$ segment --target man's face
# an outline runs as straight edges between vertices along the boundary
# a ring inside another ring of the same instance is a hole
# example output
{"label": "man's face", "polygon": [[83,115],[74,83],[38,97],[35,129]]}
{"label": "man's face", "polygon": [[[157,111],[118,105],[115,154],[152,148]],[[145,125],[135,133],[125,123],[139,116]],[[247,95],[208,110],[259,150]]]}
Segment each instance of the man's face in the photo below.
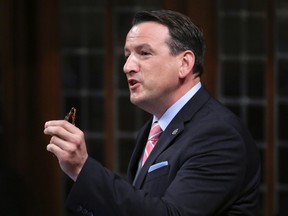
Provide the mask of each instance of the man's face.
{"label": "man's face", "polygon": [[132,27],[128,33],[126,38],[126,42],[124,50],[125,52],[126,62],[123,69],[127,77],[130,93],[130,98],[131,102],[146,111],[157,116],[161,116],[177,99],[177,90],[179,86],[179,69],[181,65],[181,59],[179,55],[173,56],[171,54],[167,42],[170,37],[169,32],[167,27],[155,22],[144,22]]}

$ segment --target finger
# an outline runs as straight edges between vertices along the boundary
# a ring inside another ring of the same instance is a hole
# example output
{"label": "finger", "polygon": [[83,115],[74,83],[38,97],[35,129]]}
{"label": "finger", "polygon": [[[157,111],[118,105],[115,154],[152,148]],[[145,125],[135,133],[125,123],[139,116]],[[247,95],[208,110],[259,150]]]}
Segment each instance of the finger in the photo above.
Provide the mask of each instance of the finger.
{"label": "finger", "polygon": [[56,126],[60,125],[62,121],[65,121],[63,120],[53,120],[45,122],[44,127],[45,128],[49,127],[50,126]]}
{"label": "finger", "polygon": [[65,154],[65,151],[64,151],[56,145],[55,144],[51,144],[51,143],[47,145],[46,149],[57,157],[59,161],[61,161]]}
{"label": "finger", "polygon": [[50,121],[47,121],[44,126],[44,132],[46,128],[51,127],[61,127],[70,132],[71,133],[76,133],[82,130],[79,129],[79,128],[69,122],[65,120],[54,120]]}
{"label": "finger", "polygon": [[67,130],[60,126],[48,126],[48,127],[44,129],[44,134],[52,136],[57,136],[62,138],[63,140],[63,136],[68,136],[64,134],[68,133],[68,132]]}
{"label": "finger", "polygon": [[73,136],[73,133],[69,132],[67,129],[60,125],[52,125],[54,126],[49,126],[44,129],[44,134],[52,136],[56,136],[60,138],[65,140],[69,140],[69,137]]}
{"label": "finger", "polygon": [[66,141],[56,136],[53,136],[50,141],[50,144],[53,144],[57,146],[61,149],[65,151],[71,151],[72,147],[73,144]]}

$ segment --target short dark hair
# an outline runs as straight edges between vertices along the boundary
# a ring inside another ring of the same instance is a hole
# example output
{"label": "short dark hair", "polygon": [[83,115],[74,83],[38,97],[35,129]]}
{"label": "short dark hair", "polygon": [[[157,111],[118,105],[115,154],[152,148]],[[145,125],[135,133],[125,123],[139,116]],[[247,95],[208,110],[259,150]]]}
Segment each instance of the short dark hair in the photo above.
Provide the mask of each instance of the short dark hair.
{"label": "short dark hair", "polygon": [[193,23],[189,17],[185,15],[175,11],[165,10],[156,10],[154,11],[141,11],[136,13],[132,22],[132,26],[145,22],[153,21],[168,27],[169,32],[171,40],[167,41],[169,47],[172,55],[175,55],[182,51],[189,50],[193,51],[195,58],[195,64],[193,68],[193,73],[197,74],[200,76],[203,72],[203,64],[205,45],[203,34],[203,32]]}

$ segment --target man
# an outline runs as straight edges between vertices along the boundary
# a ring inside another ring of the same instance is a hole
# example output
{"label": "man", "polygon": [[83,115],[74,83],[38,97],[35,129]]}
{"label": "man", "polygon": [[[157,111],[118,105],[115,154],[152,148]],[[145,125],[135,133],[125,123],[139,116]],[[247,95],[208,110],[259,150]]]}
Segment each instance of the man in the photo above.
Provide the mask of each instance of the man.
{"label": "man", "polygon": [[[150,121],[140,130],[128,170],[128,180],[124,179],[105,168],[87,154],[83,131],[64,120],[46,122],[44,133],[53,136],[46,149],[56,155],[63,171],[75,181],[72,189],[67,200],[67,207],[73,212],[79,215],[128,216],[152,216],[233,215],[256,215],[257,199],[260,171],[257,149],[251,137],[246,129],[232,113],[217,101],[211,97],[200,81],[202,70],[204,43],[202,32],[194,25],[188,17],[176,12],[162,10],[149,12],[140,12],[136,14],[131,28],[127,35],[124,49],[126,60],[124,71],[127,77],[130,91],[130,99],[132,103],[153,115]],[[146,144],[152,123],[153,124],[147,145]]]}

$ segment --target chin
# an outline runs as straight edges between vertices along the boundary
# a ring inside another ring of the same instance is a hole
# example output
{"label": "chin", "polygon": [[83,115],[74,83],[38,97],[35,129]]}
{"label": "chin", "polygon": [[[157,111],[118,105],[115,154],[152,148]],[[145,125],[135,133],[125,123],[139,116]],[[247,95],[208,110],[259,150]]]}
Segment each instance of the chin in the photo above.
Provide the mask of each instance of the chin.
{"label": "chin", "polygon": [[134,97],[130,97],[130,102],[135,105],[138,106],[139,103],[142,103],[139,101],[140,100]]}
{"label": "chin", "polygon": [[134,96],[131,97],[130,95],[130,102],[135,105],[141,108],[142,108],[143,104],[145,104],[145,101],[142,99],[138,97],[132,97]]}

